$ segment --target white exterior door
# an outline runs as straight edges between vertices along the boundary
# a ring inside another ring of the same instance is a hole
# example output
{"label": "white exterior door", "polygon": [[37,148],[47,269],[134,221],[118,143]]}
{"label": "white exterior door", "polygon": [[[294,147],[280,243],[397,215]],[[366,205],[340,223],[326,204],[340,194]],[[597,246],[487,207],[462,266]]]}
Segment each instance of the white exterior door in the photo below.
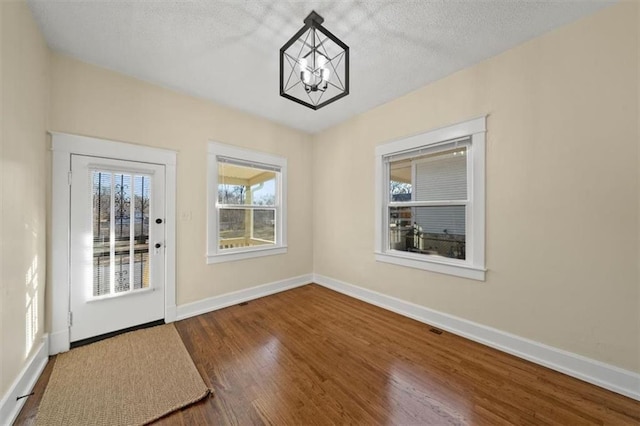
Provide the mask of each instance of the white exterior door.
{"label": "white exterior door", "polygon": [[159,165],[77,155],[72,155],[71,165],[70,248],[70,341],[73,342],[157,320],[164,319],[165,253],[165,166]]}

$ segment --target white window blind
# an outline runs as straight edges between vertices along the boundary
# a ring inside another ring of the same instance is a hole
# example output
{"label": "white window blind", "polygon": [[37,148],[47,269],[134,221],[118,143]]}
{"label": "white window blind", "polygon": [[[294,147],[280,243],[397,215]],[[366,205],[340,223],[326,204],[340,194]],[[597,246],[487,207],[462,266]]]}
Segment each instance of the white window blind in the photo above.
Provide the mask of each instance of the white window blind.
{"label": "white window blind", "polygon": [[415,183],[414,187],[415,195],[415,201],[430,201],[463,200],[467,200],[467,175],[466,146],[461,149],[458,148],[428,156],[415,162]]}
{"label": "white window blind", "polygon": [[240,159],[231,158],[222,156],[217,156],[217,163],[227,164],[244,167],[259,169],[267,171],[281,172],[281,167],[273,165],[265,164],[251,161],[247,161]]}
{"label": "white window blind", "polygon": [[419,157],[433,153],[451,149],[459,148],[465,146],[469,146],[471,140],[467,135],[466,137],[458,138],[432,144],[415,149],[411,149],[383,156],[385,162],[394,162]]}
{"label": "white window blind", "polygon": [[415,207],[415,221],[421,228],[423,232],[437,234],[460,235],[465,235],[465,223],[466,207],[462,205],[460,206],[442,206],[420,207]]}
{"label": "white window blind", "polygon": [[[414,194],[414,201],[430,202],[435,201],[459,201],[464,202],[467,198],[467,145],[432,154],[415,161]],[[415,209],[415,221],[425,233],[456,235],[465,235],[466,209],[464,205],[420,207]]]}

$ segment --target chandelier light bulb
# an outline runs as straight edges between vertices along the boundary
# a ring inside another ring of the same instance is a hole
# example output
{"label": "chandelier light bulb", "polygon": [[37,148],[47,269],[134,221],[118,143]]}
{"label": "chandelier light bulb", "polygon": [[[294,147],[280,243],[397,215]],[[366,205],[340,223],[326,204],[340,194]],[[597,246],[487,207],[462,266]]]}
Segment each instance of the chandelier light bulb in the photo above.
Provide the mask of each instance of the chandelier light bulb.
{"label": "chandelier light bulb", "polygon": [[303,68],[302,75],[302,79],[305,84],[310,84],[311,80],[311,74],[308,70],[304,69]]}

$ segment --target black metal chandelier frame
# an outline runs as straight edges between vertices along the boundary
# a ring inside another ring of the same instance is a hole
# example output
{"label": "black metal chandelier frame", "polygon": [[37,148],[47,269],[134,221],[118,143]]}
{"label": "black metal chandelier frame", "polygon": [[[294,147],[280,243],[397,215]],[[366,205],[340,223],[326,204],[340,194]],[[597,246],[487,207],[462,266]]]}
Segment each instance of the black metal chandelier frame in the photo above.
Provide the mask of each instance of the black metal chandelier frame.
{"label": "black metal chandelier frame", "polygon": [[[314,110],[321,108],[349,94],[349,47],[329,31],[321,25],[325,20],[313,10],[304,20],[304,26],[289,40],[280,48],[280,95],[284,97]],[[331,65],[336,83],[324,78],[323,66],[317,67],[316,57],[324,57],[325,65]],[[303,70],[310,73],[308,76],[311,81],[305,81],[302,70],[297,76],[296,67],[301,68],[300,63],[307,60],[310,55],[313,61],[310,68]],[[303,85],[309,101],[296,97],[288,93],[299,85]],[[331,58],[324,45],[329,39],[342,50]],[[341,92],[340,93],[323,101],[324,94],[329,85]],[[286,51],[298,41],[302,43],[296,58]],[[342,79],[338,72],[338,67],[344,60],[344,74]],[[316,101],[310,96],[310,92],[322,92]],[[285,76],[285,60],[290,65],[291,71]],[[300,38],[307,32],[305,39]],[[310,50],[303,54],[306,48]]]}

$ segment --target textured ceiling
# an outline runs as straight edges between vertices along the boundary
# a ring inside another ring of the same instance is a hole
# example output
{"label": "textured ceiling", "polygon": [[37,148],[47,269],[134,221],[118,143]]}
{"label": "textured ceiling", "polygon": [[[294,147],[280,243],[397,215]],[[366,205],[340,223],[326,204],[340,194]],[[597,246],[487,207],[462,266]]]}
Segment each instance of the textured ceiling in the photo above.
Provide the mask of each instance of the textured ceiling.
{"label": "textured ceiling", "polygon": [[[499,53],[532,38],[608,6],[613,1],[564,0],[542,1],[512,0],[476,1],[378,1],[278,1],[274,0],[226,1],[74,0],[28,0],[29,4],[50,48],[88,62],[170,88],[258,115],[291,127],[314,133]],[[303,24],[303,20],[313,8],[325,18],[324,26],[350,46],[350,95],[316,112],[279,96],[279,49]]]}

